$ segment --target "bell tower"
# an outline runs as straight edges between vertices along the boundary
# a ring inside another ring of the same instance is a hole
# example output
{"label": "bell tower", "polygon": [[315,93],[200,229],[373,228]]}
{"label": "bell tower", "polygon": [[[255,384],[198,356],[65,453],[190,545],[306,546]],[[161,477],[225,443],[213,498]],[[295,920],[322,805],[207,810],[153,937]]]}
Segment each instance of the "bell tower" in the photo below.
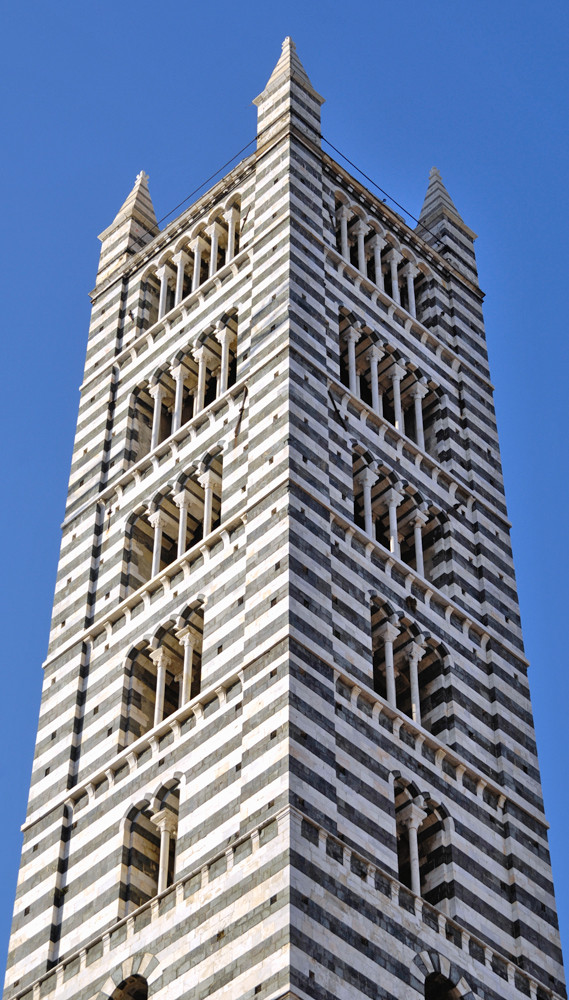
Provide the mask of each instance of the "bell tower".
{"label": "bell tower", "polygon": [[112,223],[103,233],[65,517],[3,1000],[367,1000],[473,1000],[559,1000],[565,991],[540,781],[474,249],[475,235],[462,219],[435,167],[415,230],[321,149],[320,98],[289,39],[259,98],[256,150],[161,231],[144,171]]}

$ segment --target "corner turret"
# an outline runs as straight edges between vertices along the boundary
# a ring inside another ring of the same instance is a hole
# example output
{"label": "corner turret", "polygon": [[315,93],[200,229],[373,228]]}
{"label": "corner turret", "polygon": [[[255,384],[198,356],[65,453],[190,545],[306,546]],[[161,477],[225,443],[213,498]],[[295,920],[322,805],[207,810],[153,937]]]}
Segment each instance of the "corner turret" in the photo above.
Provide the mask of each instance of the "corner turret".
{"label": "corner turret", "polygon": [[137,176],[134,186],[111,225],[98,236],[102,243],[97,280],[98,285],[104,280],[132,254],[138,251],[158,233],[158,225],[148,186],[148,175],[142,170]]}
{"label": "corner turret", "polygon": [[474,247],[474,242],[477,236],[464,222],[443,182],[439,169],[432,166],[429,175],[429,180],[416,231],[423,239],[437,250],[470,280],[477,284],[478,280]]}
{"label": "corner turret", "polygon": [[295,128],[319,146],[321,145],[320,118],[320,108],[325,100],[315,90],[297,54],[295,44],[288,35],[283,42],[281,55],[263,91],[253,102],[258,107],[258,148],[262,148],[268,140],[291,127]]}

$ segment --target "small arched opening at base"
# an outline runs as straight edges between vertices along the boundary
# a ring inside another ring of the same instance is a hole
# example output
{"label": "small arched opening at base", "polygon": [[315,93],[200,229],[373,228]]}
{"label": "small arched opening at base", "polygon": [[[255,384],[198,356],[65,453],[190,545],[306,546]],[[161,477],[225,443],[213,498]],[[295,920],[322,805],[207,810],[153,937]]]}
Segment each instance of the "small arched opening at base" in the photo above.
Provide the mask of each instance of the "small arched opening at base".
{"label": "small arched opening at base", "polygon": [[148,1000],[148,984],[146,979],[139,975],[131,975],[121,982],[113,992],[108,1000]]}
{"label": "small arched opening at base", "polygon": [[425,979],[425,990],[424,994],[425,1000],[459,1000],[462,994],[457,989],[451,982],[451,981],[439,973],[433,973]]}

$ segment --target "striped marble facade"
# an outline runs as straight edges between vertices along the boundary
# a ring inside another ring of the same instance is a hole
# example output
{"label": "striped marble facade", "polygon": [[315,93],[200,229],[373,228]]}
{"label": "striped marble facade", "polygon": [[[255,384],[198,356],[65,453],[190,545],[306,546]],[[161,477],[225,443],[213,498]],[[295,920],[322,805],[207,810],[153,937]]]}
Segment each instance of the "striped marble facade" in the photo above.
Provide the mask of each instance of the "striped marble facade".
{"label": "striped marble facade", "polygon": [[[564,980],[537,758],[473,242],[435,169],[416,231],[321,150],[319,98],[288,39],[258,104],[258,149],[160,233],[143,173],[102,241],[73,458],[4,995],[7,1000],[161,1000],[404,997],[564,998]],[[403,831],[414,809],[420,816],[420,893],[408,884],[413,864]],[[407,679],[409,649],[420,647],[420,724]],[[396,701],[387,693],[387,624],[394,628]],[[184,641],[194,643],[192,684],[183,698]],[[369,533],[361,484],[369,474],[375,533]],[[389,491],[398,494],[398,539],[389,536]],[[164,662],[164,710],[152,716]],[[158,820],[173,830],[164,857]],[[414,524],[422,531],[424,566],[420,572]],[[424,442],[418,424],[416,395],[421,397]],[[355,329],[355,371],[348,342]]]}

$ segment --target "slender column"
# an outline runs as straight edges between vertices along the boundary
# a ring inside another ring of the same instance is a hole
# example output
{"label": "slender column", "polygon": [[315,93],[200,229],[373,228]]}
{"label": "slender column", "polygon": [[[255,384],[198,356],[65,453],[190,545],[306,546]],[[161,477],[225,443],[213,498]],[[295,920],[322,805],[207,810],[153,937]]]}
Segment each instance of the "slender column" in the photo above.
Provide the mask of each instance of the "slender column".
{"label": "slender column", "polygon": [[396,694],[394,665],[393,644],[399,633],[399,628],[391,621],[387,621],[378,631],[379,637],[383,640],[384,646],[385,673],[386,675],[386,689],[387,701],[392,707],[396,708]]}
{"label": "slender column", "polygon": [[183,674],[181,696],[181,706],[185,704],[190,700],[190,696],[193,674],[193,668],[194,644],[192,637],[188,634],[183,641],[184,653]]}
{"label": "slender column", "polygon": [[171,268],[167,263],[157,269],[156,274],[160,282],[158,317],[159,321],[165,314],[166,310],[168,286],[168,281],[171,276]]}
{"label": "slender column", "polygon": [[403,494],[394,488],[390,488],[385,495],[385,499],[388,505],[389,523],[389,535],[390,551],[398,560],[400,557],[400,552],[398,535],[397,514],[397,508],[403,499]]}
{"label": "slender column", "polygon": [[358,378],[356,364],[356,359],[355,346],[361,336],[361,331],[352,325],[348,330],[345,336],[348,349],[348,362],[349,384],[349,389],[352,394],[358,396]]}
{"label": "slender column", "polygon": [[188,245],[194,256],[194,265],[192,279],[192,292],[196,290],[200,286],[201,263],[202,254],[206,244],[202,237],[198,236]]}
{"label": "slender column", "polygon": [[210,237],[210,252],[209,273],[209,277],[211,277],[217,272],[217,260],[219,243],[219,239],[223,232],[222,228],[219,222],[215,222],[205,229],[206,234]]}
{"label": "slender column", "polygon": [[361,485],[363,494],[364,504],[365,532],[370,536],[374,537],[373,524],[372,497],[372,488],[378,476],[369,467],[365,467],[355,476],[355,481]]}
{"label": "slender column", "polygon": [[413,386],[411,394],[413,398],[414,404],[416,435],[416,443],[424,452],[425,446],[422,402],[423,398],[428,394],[428,388],[423,382],[418,382]]}
{"label": "slender column", "polygon": [[149,395],[153,398],[154,404],[151,437],[151,450],[155,449],[159,443],[159,439],[161,420],[161,409],[165,391],[164,386],[159,383],[149,387]]}
{"label": "slender column", "polygon": [[173,494],[173,500],[179,510],[178,539],[177,555],[179,559],[185,552],[187,547],[186,543],[187,537],[187,519],[188,511],[195,501],[188,490],[181,490],[179,493]]}
{"label": "slender column", "polygon": [[416,569],[417,573],[424,577],[424,561],[422,537],[422,532],[423,526],[428,522],[428,514],[421,510],[416,510],[413,515],[414,538]]}
{"label": "slender column", "polygon": [[173,257],[173,262],[176,266],[177,270],[176,275],[175,305],[178,305],[182,301],[183,295],[183,289],[185,273],[185,269],[189,263],[189,258],[186,252],[180,249]]}
{"label": "slender column", "polygon": [[365,249],[365,237],[369,230],[369,225],[362,220],[359,220],[354,227],[353,230],[357,238],[358,260],[358,269],[363,275],[367,275],[367,271]]}
{"label": "slender column", "polygon": [[191,626],[187,625],[183,629],[176,633],[176,637],[182,646],[184,651],[184,657],[182,683],[180,693],[180,708],[190,700],[193,675],[193,666],[194,654],[199,648],[201,639],[199,633]]}
{"label": "slender column", "polygon": [[350,262],[349,244],[348,237],[348,219],[351,217],[352,213],[347,205],[341,205],[337,213],[337,218],[340,223],[340,232],[341,254],[345,261]]}
{"label": "slender column", "polygon": [[172,414],[172,418],[171,433],[173,434],[180,428],[181,424],[183,404],[183,395],[186,372],[185,368],[180,364],[170,368],[170,373],[172,378],[175,383],[175,397],[174,406]]}
{"label": "slender column", "polygon": [[414,286],[414,279],[419,273],[418,268],[413,264],[409,262],[403,269],[403,273],[406,279],[408,298],[408,312],[416,319],[416,306]]}
{"label": "slender column", "polygon": [[221,346],[221,352],[220,371],[217,389],[217,396],[221,395],[227,390],[228,384],[229,362],[229,351],[231,344],[234,339],[234,333],[220,321],[216,326],[215,336]]}
{"label": "slender column", "polygon": [[418,829],[426,817],[427,813],[412,802],[405,811],[406,815],[402,819],[408,831],[409,855],[411,882],[411,891],[415,894],[421,896],[420,871],[418,844]]}
{"label": "slender column", "polygon": [[411,701],[411,716],[414,722],[421,726],[420,696],[418,674],[418,664],[424,655],[425,651],[423,647],[424,637],[420,636],[412,643],[408,658]]}
{"label": "slender column", "polygon": [[168,870],[171,839],[175,837],[177,832],[177,823],[176,816],[169,810],[163,809],[152,816],[152,821],[158,828],[160,832],[160,843],[159,862],[158,883],[157,890],[158,894],[162,893],[168,886]]}
{"label": "slender column", "polygon": [[382,291],[384,290],[384,282],[382,269],[381,252],[386,244],[385,238],[377,234],[371,238],[370,242],[374,256],[375,282],[378,288]]}
{"label": "slender column", "polygon": [[372,408],[375,413],[379,415],[380,406],[379,397],[378,366],[380,361],[383,356],[383,352],[379,350],[375,344],[368,352],[366,356],[370,369],[370,383],[372,399]]}
{"label": "slender column", "polygon": [[403,258],[401,253],[394,249],[391,249],[387,255],[386,258],[390,266],[391,275],[392,293],[391,298],[398,304],[400,304],[400,294],[398,280],[398,264]]}
{"label": "slender column", "polygon": [[198,365],[198,372],[197,387],[195,399],[194,416],[204,408],[206,381],[208,362],[210,366],[214,363],[213,355],[203,345],[193,351],[193,356]]}
{"label": "slender column", "polygon": [[233,259],[235,252],[235,238],[236,228],[239,212],[236,206],[232,206],[224,213],[223,217],[228,227],[227,234],[227,240],[226,263]]}
{"label": "slender column", "polygon": [[406,369],[395,362],[390,371],[390,375],[393,387],[393,401],[395,428],[403,434],[403,419],[401,403],[401,395],[400,384],[406,373]]}
{"label": "slender column", "polygon": [[221,483],[220,477],[215,474],[211,469],[209,469],[197,478],[204,491],[203,534],[204,538],[211,532],[212,520],[212,504],[214,487],[220,487]]}
{"label": "slender column", "polygon": [[166,524],[164,513],[160,510],[152,512],[147,516],[150,524],[154,530],[153,551],[152,560],[151,577],[154,577],[160,570],[160,562],[163,530]]}
{"label": "slender column", "polygon": [[163,722],[165,694],[165,686],[166,672],[167,668],[172,666],[172,660],[163,647],[151,651],[149,655],[156,668],[156,687],[153,725],[156,726]]}

